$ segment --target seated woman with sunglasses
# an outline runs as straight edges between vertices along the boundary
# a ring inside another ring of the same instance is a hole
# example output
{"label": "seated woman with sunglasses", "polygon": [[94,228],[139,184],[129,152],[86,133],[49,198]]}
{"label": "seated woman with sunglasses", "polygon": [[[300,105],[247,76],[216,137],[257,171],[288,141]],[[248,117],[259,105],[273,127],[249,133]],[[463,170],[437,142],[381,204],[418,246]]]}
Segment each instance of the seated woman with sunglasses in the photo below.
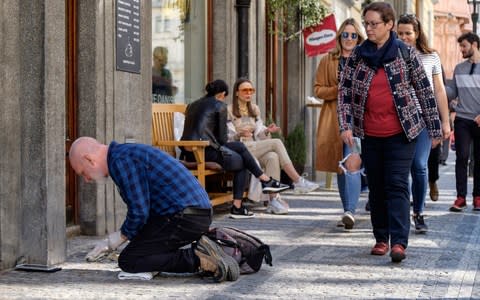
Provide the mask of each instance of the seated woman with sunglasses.
{"label": "seated woman with sunglasses", "polygon": [[[255,158],[257,159],[268,175],[279,181],[281,169],[283,169],[293,182],[295,193],[308,193],[318,188],[318,185],[305,179],[298,174],[293,165],[281,140],[270,138],[270,133],[278,132],[281,129],[273,123],[265,126],[260,116],[260,111],[257,105],[253,104],[252,100],[255,90],[251,81],[245,78],[240,78],[235,82],[234,87],[233,102],[228,107],[228,117],[229,141],[242,141]],[[271,194],[269,207],[267,209],[268,212],[276,214],[284,214],[288,212],[288,205],[285,201],[281,200],[279,194]]]}
{"label": "seated woman with sunglasses", "polygon": [[[317,70],[314,90],[317,97],[323,99],[324,101],[320,114],[318,124],[316,144],[316,170],[319,171],[337,173],[337,180],[339,192],[344,212],[336,226],[352,229],[355,223],[354,215],[357,206],[361,191],[361,175],[358,171],[361,159],[357,151],[343,142],[340,136],[337,111],[338,87],[338,79],[345,63],[355,47],[365,40],[360,31],[360,26],[352,17],[344,21],[339,28],[336,38],[336,47],[329,54],[324,56],[319,63]],[[339,161],[343,161],[342,162],[339,169]],[[355,142],[359,143],[358,138]],[[356,162],[356,166],[352,165]]]}
{"label": "seated woman with sunglasses", "polygon": [[[211,145],[205,148],[205,157],[206,161],[213,161],[218,163],[222,166],[224,170],[234,173],[233,184],[233,202],[230,217],[235,219],[244,218],[251,218],[255,215],[242,204],[243,192],[246,184],[247,172],[248,171],[261,181],[263,193],[276,193],[290,188],[286,185],[282,184],[268,176],[259,168],[255,160],[243,144],[239,142],[227,142],[227,108],[224,100],[228,93],[228,85],[222,80],[216,80],[207,84],[205,88],[207,94],[203,97],[188,105],[185,115],[185,121],[183,134],[181,140],[209,140]],[[188,149],[182,147],[182,154],[187,161],[195,161],[194,154]]]}

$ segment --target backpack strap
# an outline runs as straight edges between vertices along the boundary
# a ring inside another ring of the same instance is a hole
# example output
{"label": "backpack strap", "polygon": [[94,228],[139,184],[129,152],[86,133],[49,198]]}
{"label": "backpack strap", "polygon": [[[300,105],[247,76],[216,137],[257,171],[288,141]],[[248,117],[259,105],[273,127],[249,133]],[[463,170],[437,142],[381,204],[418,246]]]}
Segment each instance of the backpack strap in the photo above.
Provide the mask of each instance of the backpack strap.
{"label": "backpack strap", "polygon": [[265,255],[264,259],[266,264],[270,266],[273,266],[272,263],[273,258],[272,257],[269,246],[265,244],[264,244],[259,247],[259,249],[261,252],[262,250]]}

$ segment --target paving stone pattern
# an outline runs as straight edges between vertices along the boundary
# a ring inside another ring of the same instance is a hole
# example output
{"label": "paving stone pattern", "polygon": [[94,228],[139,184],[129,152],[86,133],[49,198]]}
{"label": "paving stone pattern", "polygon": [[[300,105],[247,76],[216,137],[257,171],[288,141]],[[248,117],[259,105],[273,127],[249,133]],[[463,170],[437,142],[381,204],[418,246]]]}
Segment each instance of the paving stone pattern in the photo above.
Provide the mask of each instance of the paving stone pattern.
{"label": "paving stone pattern", "polygon": [[62,271],[54,273],[44,273],[9,270],[0,273],[0,299],[351,299],[480,299],[480,276],[478,272],[480,261],[480,214],[472,211],[471,201],[472,179],[469,179],[468,209],[462,213],[452,213],[447,210],[455,198],[454,153],[451,153],[448,165],[440,167],[440,201],[431,202],[428,197],[425,212],[429,233],[420,235],[411,231],[406,260],[399,264],[393,264],[388,257],[371,256],[369,252],[374,243],[368,212],[364,210],[367,195],[363,193],[356,216],[357,222],[353,230],[347,231],[335,226],[342,212],[338,192],[334,190],[322,190],[306,195],[284,194],[291,207],[288,215],[277,216],[264,213],[263,204],[252,207],[257,215],[256,219],[234,220],[228,218],[228,206],[216,207],[214,225],[227,225],[236,227],[258,236],[271,246],[274,261],[272,268],[266,265],[256,274],[242,275],[238,281],[217,284],[208,279],[192,275],[170,276],[158,276],[150,281],[121,281],[116,278],[119,270],[115,261],[107,259],[101,262],[89,263],[84,261],[85,255],[100,238],[83,236],[72,238],[68,245],[68,261],[61,265]]}

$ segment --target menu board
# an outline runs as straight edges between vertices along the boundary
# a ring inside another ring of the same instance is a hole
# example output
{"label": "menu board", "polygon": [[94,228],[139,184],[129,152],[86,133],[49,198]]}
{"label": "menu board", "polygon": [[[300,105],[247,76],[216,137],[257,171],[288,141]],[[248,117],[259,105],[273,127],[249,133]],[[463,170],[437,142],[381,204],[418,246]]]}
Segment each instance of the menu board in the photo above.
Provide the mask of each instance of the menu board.
{"label": "menu board", "polygon": [[141,57],[140,36],[140,0],[116,0],[116,69],[122,71],[134,73],[140,73],[141,68],[140,61]]}

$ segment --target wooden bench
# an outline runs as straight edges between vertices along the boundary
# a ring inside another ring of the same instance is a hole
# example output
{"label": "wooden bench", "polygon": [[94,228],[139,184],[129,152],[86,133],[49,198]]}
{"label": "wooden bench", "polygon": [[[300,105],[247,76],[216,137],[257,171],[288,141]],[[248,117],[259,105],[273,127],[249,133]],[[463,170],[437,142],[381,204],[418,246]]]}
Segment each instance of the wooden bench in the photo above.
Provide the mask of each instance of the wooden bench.
{"label": "wooden bench", "polygon": [[[202,186],[206,188],[206,177],[212,175],[225,173],[219,165],[215,163],[205,161],[205,148],[209,145],[209,141],[176,141],[174,134],[174,113],[177,112],[185,114],[186,104],[152,104],[152,145],[169,154],[176,158],[176,153],[175,146],[189,147],[195,156],[196,163],[190,163],[181,161],[197,178]],[[232,193],[213,192],[208,194],[213,206],[225,203],[232,200]]]}

